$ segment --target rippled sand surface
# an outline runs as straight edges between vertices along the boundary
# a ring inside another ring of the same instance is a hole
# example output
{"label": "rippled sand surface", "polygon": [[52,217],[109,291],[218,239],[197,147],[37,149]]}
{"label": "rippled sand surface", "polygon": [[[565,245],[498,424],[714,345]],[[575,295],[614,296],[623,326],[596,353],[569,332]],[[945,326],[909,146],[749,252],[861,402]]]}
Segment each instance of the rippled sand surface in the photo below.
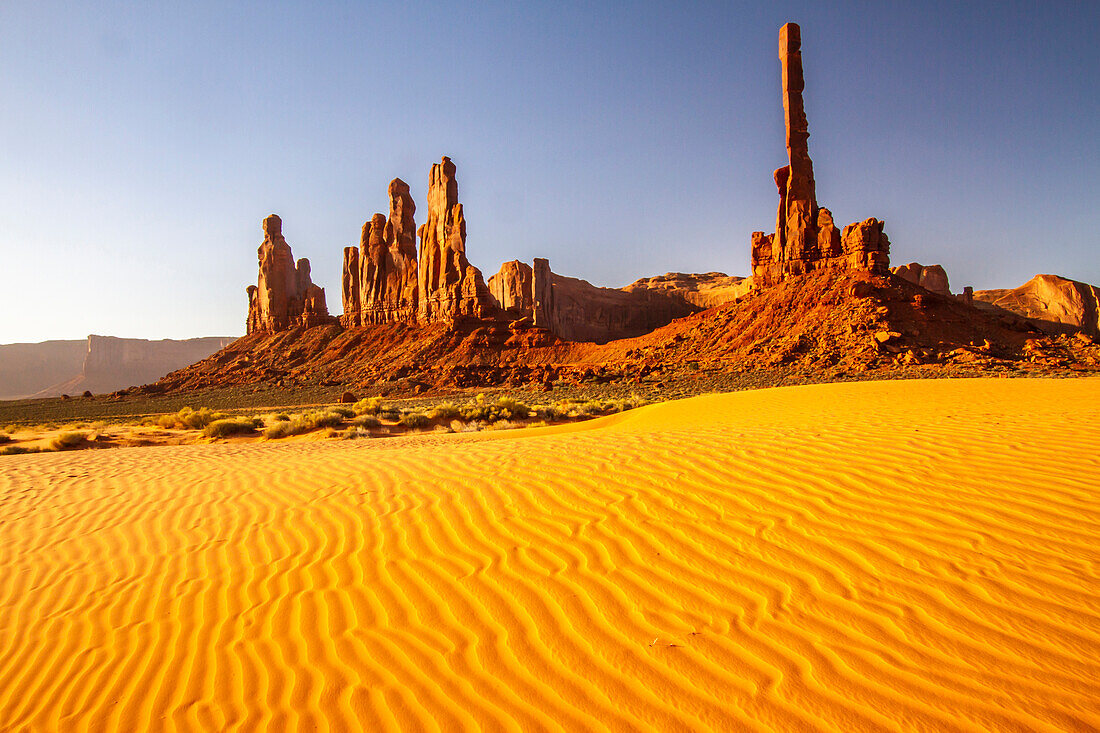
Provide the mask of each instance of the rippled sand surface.
{"label": "rippled sand surface", "polygon": [[709,730],[1093,730],[1100,721],[1100,379],[907,381],[783,388],[666,403],[581,425],[493,434],[365,441],[138,448],[0,458],[0,730]]}

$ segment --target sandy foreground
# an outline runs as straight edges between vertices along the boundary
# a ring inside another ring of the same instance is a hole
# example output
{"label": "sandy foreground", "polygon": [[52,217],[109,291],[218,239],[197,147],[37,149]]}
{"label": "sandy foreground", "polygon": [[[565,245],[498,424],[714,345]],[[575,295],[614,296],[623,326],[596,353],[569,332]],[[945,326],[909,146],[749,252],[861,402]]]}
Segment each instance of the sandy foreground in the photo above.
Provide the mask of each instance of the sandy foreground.
{"label": "sandy foreground", "polygon": [[1100,727],[1100,380],[988,380],[882,382],[782,388],[665,403],[579,425],[500,433],[365,441],[181,446],[0,457],[0,730],[701,730],[1088,730]]}

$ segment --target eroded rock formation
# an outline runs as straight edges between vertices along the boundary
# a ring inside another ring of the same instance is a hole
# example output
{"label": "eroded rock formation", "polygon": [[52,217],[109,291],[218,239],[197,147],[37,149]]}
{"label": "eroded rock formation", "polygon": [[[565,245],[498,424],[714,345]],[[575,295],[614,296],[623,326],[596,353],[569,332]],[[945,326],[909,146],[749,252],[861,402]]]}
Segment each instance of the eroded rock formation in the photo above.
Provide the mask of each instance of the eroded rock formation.
{"label": "eroded rock formation", "polygon": [[247,290],[249,306],[246,328],[248,333],[259,331],[275,332],[298,326],[312,326],[329,321],[324,290],[311,282],[309,259],[302,258],[295,264],[291,249],[282,234],[280,217],[272,214],[263,221],[264,240],[258,250],[259,272],[257,286],[250,286]]}
{"label": "eroded rock formation", "polygon": [[455,164],[445,155],[439,164],[433,165],[429,177],[427,222],[420,228],[419,277],[419,320],[423,322],[452,321],[462,318],[489,318],[494,315],[495,307],[480,270],[469,263],[466,256],[466,225],[462,206],[458,201],[458,188]]}
{"label": "eroded rock formation", "polygon": [[915,262],[890,269],[894,274],[930,291],[946,296],[952,296],[948,276],[944,268],[940,264],[925,266]]}
{"label": "eroded rock formation", "polygon": [[511,317],[530,315],[533,307],[533,267],[518,260],[503,263],[499,271],[488,279],[487,286],[496,303]]}
{"label": "eroded rock formation", "polygon": [[974,304],[984,309],[1008,311],[1028,319],[1041,329],[1049,333],[1055,333],[1080,330],[1094,337],[1100,336],[1100,324],[1098,320],[1100,312],[1100,287],[1051,274],[1038,274],[1018,288],[977,291],[973,293]]}
{"label": "eroded rock formation", "polygon": [[396,177],[388,186],[389,216],[378,213],[363,227],[360,248],[360,323],[364,325],[394,322],[413,322],[417,319],[418,301],[418,268],[415,237],[415,206],[408,184]]}
{"label": "eroded rock formation", "polygon": [[342,302],[343,310],[340,319],[341,326],[348,328],[362,325],[360,309],[360,282],[359,249],[355,247],[345,247],[342,271]]}
{"label": "eroded rock formation", "polygon": [[818,206],[812,161],[808,151],[808,125],[803,102],[804,80],[802,64],[800,30],[797,24],[789,23],[782,27],[779,38],[779,56],[782,72],[782,94],[788,164],[775,171],[774,178],[779,196],[775,234],[754,232],[752,236],[752,270],[754,287],[767,287],[790,277],[798,276],[817,269],[860,270],[885,273],[889,265],[889,243],[880,220],[870,219],[852,224],[839,231],[829,210]]}

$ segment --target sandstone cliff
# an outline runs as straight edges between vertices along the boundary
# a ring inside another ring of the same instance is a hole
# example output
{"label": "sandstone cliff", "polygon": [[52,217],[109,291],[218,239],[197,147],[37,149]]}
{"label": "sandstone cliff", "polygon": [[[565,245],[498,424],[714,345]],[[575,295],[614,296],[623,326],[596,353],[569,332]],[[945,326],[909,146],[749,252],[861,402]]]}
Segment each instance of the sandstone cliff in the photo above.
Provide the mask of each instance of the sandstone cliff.
{"label": "sandstone cliff", "polygon": [[1098,317],[1100,310],[1100,290],[1097,286],[1050,274],[1039,274],[1017,288],[979,291],[973,292],[974,304],[987,310],[1004,310],[1026,318],[1048,333],[1055,333],[1079,330],[1093,336],[1100,336]]}
{"label": "sandstone cliff", "polygon": [[182,340],[147,340],[90,335],[86,340],[50,341],[34,344],[0,345],[0,399],[16,399],[28,397],[55,397],[63,394],[78,395],[86,390],[99,394],[130,386],[148,383],[203,359],[233,342],[234,337],[210,337]]}
{"label": "sandstone cliff", "polygon": [[509,317],[516,318],[532,315],[533,306],[533,267],[518,260],[503,263],[499,271],[488,279],[487,286],[491,295],[498,305]]}

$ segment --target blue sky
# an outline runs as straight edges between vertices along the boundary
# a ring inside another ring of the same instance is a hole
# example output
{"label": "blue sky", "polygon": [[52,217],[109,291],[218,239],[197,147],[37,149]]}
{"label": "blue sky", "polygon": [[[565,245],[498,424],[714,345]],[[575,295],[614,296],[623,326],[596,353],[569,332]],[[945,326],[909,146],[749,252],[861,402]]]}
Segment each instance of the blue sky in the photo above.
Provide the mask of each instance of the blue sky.
{"label": "blue sky", "polygon": [[429,166],[445,153],[455,161],[468,224],[468,255],[488,278],[506,260],[548,256],[555,271],[612,287],[669,271],[748,273],[750,232],[773,229],[777,201],[771,172],[785,162],[776,37],[783,21],[802,24],[810,140],[819,198],[842,224],[874,215],[885,220],[894,262],[943,263],[955,288],[1012,287],[1043,271],[1100,284],[1100,42],[1100,3],[1019,2],[429,3],[72,3],[8,0],[0,6],[0,274],[7,305],[0,320],[0,343],[103,334],[160,339],[243,333],[246,285],[255,281],[261,218],[278,212],[296,257],[308,257],[334,314],[340,311],[341,249],[357,243],[362,223],[387,206],[386,185],[395,176],[410,182],[422,224]]}

